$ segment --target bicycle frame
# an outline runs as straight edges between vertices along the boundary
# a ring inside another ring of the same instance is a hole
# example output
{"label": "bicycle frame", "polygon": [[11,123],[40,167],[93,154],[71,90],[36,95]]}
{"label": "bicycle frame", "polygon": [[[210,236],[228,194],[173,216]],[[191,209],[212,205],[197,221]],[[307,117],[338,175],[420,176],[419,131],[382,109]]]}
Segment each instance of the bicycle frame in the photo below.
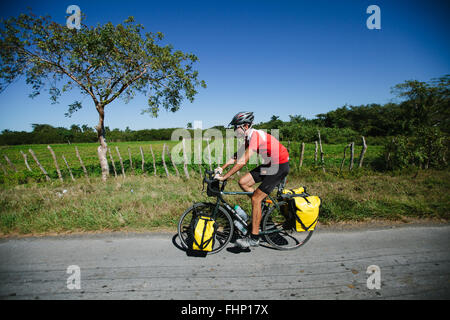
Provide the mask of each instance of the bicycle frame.
{"label": "bicycle frame", "polygon": [[[216,205],[212,215],[215,219],[220,206],[222,205],[232,216],[232,219],[235,219],[239,221],[248,229],[248,223],[241,218],[236,212],[235,209],[230,206],[223,197],[223,195],[245,195],[249,196],[253,194],[253,192],[246,192],[230,191],[228,192],[222,191],[216,196],[217,198]],[[284,201],[277,202],[270,194],[268,197],[271,201],[273,205],[280,209],[280,205],[287,203]],[[259,235],[264,235],[272,233],[279,232],[277,229],[272,231],[260,231]],[[262,210],[262,215],[264,212],[264,207]],[[266,203],[265,205],[270,206]]]}

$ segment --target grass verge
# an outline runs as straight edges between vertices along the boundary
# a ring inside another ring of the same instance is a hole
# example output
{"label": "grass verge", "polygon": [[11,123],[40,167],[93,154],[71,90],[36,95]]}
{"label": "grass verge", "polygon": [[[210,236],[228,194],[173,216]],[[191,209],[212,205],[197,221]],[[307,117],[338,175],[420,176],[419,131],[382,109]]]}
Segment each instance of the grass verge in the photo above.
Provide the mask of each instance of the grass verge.
{"label": "grass verge", "polygon": [[[74,182],[33,183],[13,186],[5,185],[0,186],[0,236],[80,232],[127,231],[175,231],[178,219],[184,210],[194,202],[215,200],[206,197],[206,193],[201,193],[201,177],[197,174],[189,180],[173,177],[168,178],[139,175],[129,175],[125,178],[110,178],[105,184],[98,178],[91,178],[89,183],[80,179]],[[432,219],[449,222],[450,218],[450,171],[422,171],[416,176],[410,173],[392,175],[379,173],[347,173],[343,175],[323,172],[318,169],[298,172],[290,175],[288,181],[288,187],[306,186],[309,193],[319,195],[323,200],[320,219],[321,224],[330,224],[337,222],[375,220],[384,220],[397,221],[409,218],[420,219]],[[247,197],[236,196],[228,198],[232,204],[239,204],[250,213],[250,203]],[[238,190],[237,179],[229,182],[227,190]]]}

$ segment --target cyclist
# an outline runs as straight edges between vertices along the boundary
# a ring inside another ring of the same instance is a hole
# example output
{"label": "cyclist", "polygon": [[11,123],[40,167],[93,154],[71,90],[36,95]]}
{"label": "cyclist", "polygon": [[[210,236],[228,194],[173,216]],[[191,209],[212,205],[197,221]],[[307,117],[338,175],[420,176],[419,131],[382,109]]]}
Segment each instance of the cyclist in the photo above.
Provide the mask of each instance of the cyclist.
{"label": "cyclist", "polygon": [[[252,205],[252,229],[250,235],[242,239],[236,241],[237,245],[243,248],[259,246],[259,228],[262,216],[261,209],[261,203],[272,191],[287,175],[289,171],[289,155],[287,149],[273,136],[261,130],[257,130],[252,128],[254,117],[253,112],[238,112],[233,118],[228,126],[233,126],[236,137],[245,139],[245,142],[236,154],[222,166],[215,169],[217,179],[222,181],[227,179],[242,168],[249,160],[251,156],[255,153],[259,154],[263,159],[263,164],[257,167],[246,174],[239,180],[239,184],[242,190],[253,193],[251,197]],[[235,164],[227,173],[222,176],[222,171],[232,164]],[[262,182],[255,191],[254,184]]]}

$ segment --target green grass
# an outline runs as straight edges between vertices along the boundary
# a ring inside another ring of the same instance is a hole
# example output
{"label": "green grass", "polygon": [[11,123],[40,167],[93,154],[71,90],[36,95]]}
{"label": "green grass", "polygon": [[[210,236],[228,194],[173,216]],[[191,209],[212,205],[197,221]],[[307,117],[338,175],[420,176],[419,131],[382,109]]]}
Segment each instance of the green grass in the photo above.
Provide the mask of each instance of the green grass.
{"label": "green grass", "polygon": [[[99,177],[91,178],[89,182],[81,178],[74,182],[69,180],[62,182],[56,180],[50,183],[31,183],[19,185],[0,184],[0,235],[6,236],[13,235],[100,231],[147,231],[164,230],[175,232],[178,219],[185,209],[197,201],[213,201],[201,192],[200,175],[191,171],[192,178],[188,180],[172,176],[169,178],[130,174],[125,177],[111,178],[104,184]],[[372,219],[402,220],[406,218],[427,218],[450,221],[450,173],[446,171],[423,171],[416,177],[411,173],[392,175],[370,172],[365,174],[353,173],[345,176],[322,172],[321,168],[307,169],[289,174],[288,187],[306,186],[309,193],[319,195],[322,200],[320,222],[325,224],[336,222],[374,220]],[[227,197],[232,204],[240,204],[248,213],[250,210],[250,200],[244,196]],[[231,180],[226,190],[238,190],[237,180]]]}

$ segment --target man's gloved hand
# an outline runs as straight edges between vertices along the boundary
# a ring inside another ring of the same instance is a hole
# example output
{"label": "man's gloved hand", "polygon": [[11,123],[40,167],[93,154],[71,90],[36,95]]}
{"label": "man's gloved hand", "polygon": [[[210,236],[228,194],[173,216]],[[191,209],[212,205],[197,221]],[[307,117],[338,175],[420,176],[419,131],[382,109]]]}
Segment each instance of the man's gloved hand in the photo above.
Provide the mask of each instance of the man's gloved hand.
{"label": "man's gloved hand", "polygon": [[220,167],[216,167],[218,168],[214,169],[214,174],[217,175],[217,174],[221,175],[223,171],[224,170]]}
{"label": "man's gloved hand", "polygon": [[226,179],[224,177],[218,174],[217,173],[214,177],[214,179],[221,181],[223,181]]}

